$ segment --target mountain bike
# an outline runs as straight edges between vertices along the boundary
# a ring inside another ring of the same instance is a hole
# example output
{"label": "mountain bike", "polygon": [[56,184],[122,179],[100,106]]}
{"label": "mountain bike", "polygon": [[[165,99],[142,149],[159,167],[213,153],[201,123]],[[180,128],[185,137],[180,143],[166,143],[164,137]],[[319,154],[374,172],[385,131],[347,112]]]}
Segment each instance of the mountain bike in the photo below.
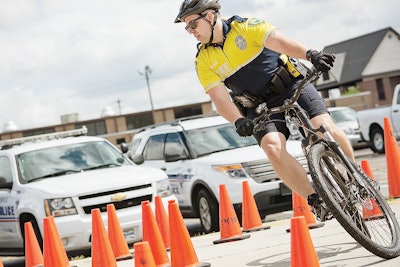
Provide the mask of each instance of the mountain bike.
{"label": "mountain bike", "polygon": [[[309,170],[314,187],[332,214],[342,226],[359,244],[377,256],[387,259],[395,258],[400,255],[400,228],[393,212],[380,191],[378,182],[370,178],[357,164],[347,157],[338,144],[324,126],[314,128],[307,114],[296,101],[300,95],[301,91],[308,83],[312,83],[319,79],[320,73],[313,68],[308,70],[308,75],[299,83],[292,97],[285,100],[281,106],[270,108],[264,103],[257,106],[256,111],[259,115],[254,120],[254,132],[262,130],[268,122],[271,122],[270,115],[283,112],[290,122],[297,126],[302,136],[302,148],[308,162]],[[373,216],[367,214],[374,209]]]}

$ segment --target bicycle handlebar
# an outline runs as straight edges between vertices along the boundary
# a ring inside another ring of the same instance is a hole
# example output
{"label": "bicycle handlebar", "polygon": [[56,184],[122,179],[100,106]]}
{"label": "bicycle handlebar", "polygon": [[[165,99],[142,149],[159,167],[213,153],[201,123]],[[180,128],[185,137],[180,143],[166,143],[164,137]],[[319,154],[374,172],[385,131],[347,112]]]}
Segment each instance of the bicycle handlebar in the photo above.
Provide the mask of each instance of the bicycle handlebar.
{"label": "bicycle handlebar", "polygon": [[255,126],[254,128],[254,132],[261,130],[260,127],[264,126],[258,124],[262,124],[269,120],[269,116],[273,114],[284,112],[286,110],[295,103],[300,95],[301,91],[308,83],[312,83],[316,81],[320,76],[320,72],[313,67],[311,67],[309,75],[300,82],[296,88],[295,92],[291,98],[284,100],[284,103],[280,106],[275,107],[271,108],[268,108],[265,102],[261,104],[256,108],[256,112],[261,115],[252,120]]}

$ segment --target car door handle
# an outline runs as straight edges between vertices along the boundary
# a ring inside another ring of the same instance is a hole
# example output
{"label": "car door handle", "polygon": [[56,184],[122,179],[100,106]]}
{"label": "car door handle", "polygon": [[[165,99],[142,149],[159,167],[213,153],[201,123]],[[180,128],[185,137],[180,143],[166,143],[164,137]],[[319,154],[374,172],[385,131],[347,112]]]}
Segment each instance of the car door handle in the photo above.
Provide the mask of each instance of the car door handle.
{"label": "car door handle", "polygon": [[168,169],[164,167],[163,167],[159,169],[162,169],[160,170],[166,171]]}

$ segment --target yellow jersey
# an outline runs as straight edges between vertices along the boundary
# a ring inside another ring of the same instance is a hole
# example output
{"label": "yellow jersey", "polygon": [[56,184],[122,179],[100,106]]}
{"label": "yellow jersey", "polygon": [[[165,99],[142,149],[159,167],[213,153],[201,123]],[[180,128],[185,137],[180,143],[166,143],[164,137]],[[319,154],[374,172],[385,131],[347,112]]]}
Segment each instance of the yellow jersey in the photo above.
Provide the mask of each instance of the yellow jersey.
{"label": "yellow jersey", "polygon": [[211,44],[213,45],[203,44],[199,45],[195,61],[196,70],[200,82],[206,92],[212,88],[220,84],[224,84],[236,94],[241,94],[244,92],[248,92],[254,95],[260,95],[266,88],[268,83],[278,66],[279,53],[266,48],[264,45],[271,32],[276,29],[273,25],[266,21],[254,18],[242,18],[237,15],[227,20],[223,20],[224,41],[223,45]]}

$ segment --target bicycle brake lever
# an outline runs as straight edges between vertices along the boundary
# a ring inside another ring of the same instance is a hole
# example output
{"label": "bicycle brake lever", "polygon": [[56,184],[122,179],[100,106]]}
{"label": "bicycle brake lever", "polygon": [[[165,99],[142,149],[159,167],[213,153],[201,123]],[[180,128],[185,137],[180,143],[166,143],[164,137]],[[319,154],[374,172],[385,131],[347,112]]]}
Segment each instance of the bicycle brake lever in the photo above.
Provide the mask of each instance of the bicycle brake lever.
{"label": "bicycle brake lever", "polygon": [[261,130],[262,130],[262,125],[260,124],[256,124],[253,129],[253,133],[255,133]]}
{"label": "bicycle brake lever", "polygon": [[261,114],[266,108],[267,110],[267,105],[264,101],[264,103],[259,104],[255,110],[257,114]]}

